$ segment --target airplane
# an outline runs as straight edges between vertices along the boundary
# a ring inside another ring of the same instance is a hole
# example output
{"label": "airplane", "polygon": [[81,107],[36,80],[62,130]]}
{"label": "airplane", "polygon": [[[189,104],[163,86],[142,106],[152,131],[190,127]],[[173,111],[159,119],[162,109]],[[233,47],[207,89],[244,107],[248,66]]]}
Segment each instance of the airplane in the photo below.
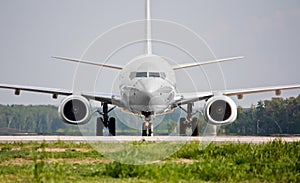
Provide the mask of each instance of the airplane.
{"label": "airplane", "polygon": [[[102,136],[104,127],[108,128],[110,135],[116,136],[116,121],[114,117],[110,117],[109,113],[117,107],[125,112],[144,117],[145,121],[142,125],[141,131],[143,136],[153,136],[153,125],[150,120],[154,116],[172,112],[176,108],[180,108],[187,113],[186,118],[180,118],[180,135],[186,135],[186,129],[191,126],[195,132],[197,129],[197,118],[193,118],[193,103],[201,101],[205,101],[204,110],[203,115],[207,123],[217,126],[229,124],[235,121],[237,117],[237,105],[230,96],[237,96],[239,100],[246,94],[275,91],[276,97],[280,95],[282,90],[299,89],[300,85],[290,85],[243,89],[216,91],[210,91],[183,93],[179,93],[176,88],[176,82],[175,71],[177,70],[210,64],[231,61],[243,58],[244,57],[235,57],[194,63],[182,64],[174,66],[162,57],[152,52],[151,28],[151,21],[150,0],[145,0],[146,8],[145,53],[137,56],[131,60],[124,66],[119,66],[83,60],[61,57],[52,57],[55,59],[100,67],[117,70],[120,72],[119,96],[92,92],[90,93],[83,92],[78,94],[70,90],[29,86],[14,85],[8,84],[0,84],[0,88],[14,90],[16,95],[20,95],[21,91],[45,93],[51,94],[54,99],[57,99],[59,95],[66,96],[59,105],[58,114],[65,123],[76,125],[87,124],[91,119],[92,113],[91,100],[101,102],[102,107],[97,112],[102,116],[97,118],[96,135]],[[196,137],[198,132],[193,133]],[[187,106],[185,110],[182,106]]]}

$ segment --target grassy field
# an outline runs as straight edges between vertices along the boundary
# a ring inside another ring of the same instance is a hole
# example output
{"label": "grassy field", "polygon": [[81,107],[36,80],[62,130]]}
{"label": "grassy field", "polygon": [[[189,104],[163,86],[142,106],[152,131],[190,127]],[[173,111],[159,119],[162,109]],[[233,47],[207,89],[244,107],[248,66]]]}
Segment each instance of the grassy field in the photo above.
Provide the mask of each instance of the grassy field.
{"label": "grassy field", "polygon": [[[300,142],[285,143],[279,140],[264,144],[257,145],[253,144],[234,144],[230,143],[222,144],[211,144],[203,150],[199,150],[199,142],[193,142],[185,144],[180,150],[168,158],[152,164],[140,165],[134,165],[122,164],[107,159],[97,152],[87,143],[78,144],[61,142],[51,143],[22,143],[0,144],[0,181],[3,182],[207,182],[300,182]],[[129,144],[139,146],[149,144],[146,142],[135,142]]]}

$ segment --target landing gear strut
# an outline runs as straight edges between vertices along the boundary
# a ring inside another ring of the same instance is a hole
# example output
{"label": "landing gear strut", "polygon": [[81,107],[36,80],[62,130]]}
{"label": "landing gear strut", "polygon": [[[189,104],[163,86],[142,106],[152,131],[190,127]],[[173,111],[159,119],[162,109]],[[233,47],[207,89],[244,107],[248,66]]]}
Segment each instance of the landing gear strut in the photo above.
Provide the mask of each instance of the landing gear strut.
{"label": "landing gear strut", "polygon": [[103,131],[104,127],[108,128],[110,137],[111,136],[115,136],[116,134],[116,122],[115,118],[111,117],[109,119],[109,117],[108,113],[112,111],[115,107],[108,109],[108,104],[106,103],[102,103],[102,111],[96,111],[103,117],[99,117],[97,118],[96,129],[96,136],[103,136]]}
{"label": "landing gear strut", "polygon": [[187,106],[187,110],[181,107],[180,108],[187,113],[187,117],[185,118],[180,118],[179,127],[179,132],[180,136],[187,136],[188,132],[187,133],[188,129],[191,129],[191,136],[199,136],[198,123],[198,118],[194,117],[191,116],[195,115],[192,113],[193,103],[188,103]]}
{"label": "landing gear strut", "polygon": [[145,121],[142,126],[142,136],[153,136],[153,124],[149,121],[151,121],[151,112],[145,112],[141,113],[145,116]]}

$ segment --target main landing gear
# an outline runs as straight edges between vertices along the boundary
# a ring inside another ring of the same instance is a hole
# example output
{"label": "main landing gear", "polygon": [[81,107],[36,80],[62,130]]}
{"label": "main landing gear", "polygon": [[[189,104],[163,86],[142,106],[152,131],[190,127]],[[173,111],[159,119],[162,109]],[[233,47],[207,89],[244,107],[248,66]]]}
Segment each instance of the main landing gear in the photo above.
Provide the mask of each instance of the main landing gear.
{"label": "main landing gear", "polygon": [[141,113],[145,116],[145,121],[142,126],[142,136],[153,136],[153,124],[149,121],[151,121],[151,112],[145,112]]}
{"label": "main landing gear", "polygon": [[[190,134],[192,135],[190,136],[199,136],[198,123],[198,118],[194,117],[191,116],[195,115],[192,113],[193,103],[189,103],[188,105],[187,103],[187,110],[183,108],[180,106],[181,109],[187,113],[187,117],[185,118],[180,118],[180,123],[179,132],[180,136],[186,136]],[[192,132],[188,133],[189,129]]]}
{"label": "main landing gear", "polygon": [[103,116],[97,118],[96,129],[96,136],[103,136],[103,131],[104,127],[108,128],[110,137],[111,136],[115,136],[116,134],[116,121],[114,117],[109,117],[108,113],[112,111],[115,107],[108,109],[108,104],[106,103],[102,103],[102,111],[98,111],[99,114]]}

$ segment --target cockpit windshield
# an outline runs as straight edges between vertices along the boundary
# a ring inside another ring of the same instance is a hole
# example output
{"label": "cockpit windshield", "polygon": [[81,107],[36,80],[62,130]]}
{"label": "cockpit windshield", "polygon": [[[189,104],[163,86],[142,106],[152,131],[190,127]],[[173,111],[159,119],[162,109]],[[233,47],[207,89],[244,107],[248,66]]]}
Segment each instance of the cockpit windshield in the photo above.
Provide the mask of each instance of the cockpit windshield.
{"label": "cockpit windshield", "polygon": [[160,73],[158,72],[149,72],[149,77],[160,77]]}
{"label": "cockpit windshield", "polygon": [[136,77],[147,77],[147,72],[136,72]]}
{"label": "cockpit windshield", "polygon": [[145,77],[154,78],[160,78],[164,79],[166,78],[166,74],[163,72],[134,72],[130,73],[130,79]]}

